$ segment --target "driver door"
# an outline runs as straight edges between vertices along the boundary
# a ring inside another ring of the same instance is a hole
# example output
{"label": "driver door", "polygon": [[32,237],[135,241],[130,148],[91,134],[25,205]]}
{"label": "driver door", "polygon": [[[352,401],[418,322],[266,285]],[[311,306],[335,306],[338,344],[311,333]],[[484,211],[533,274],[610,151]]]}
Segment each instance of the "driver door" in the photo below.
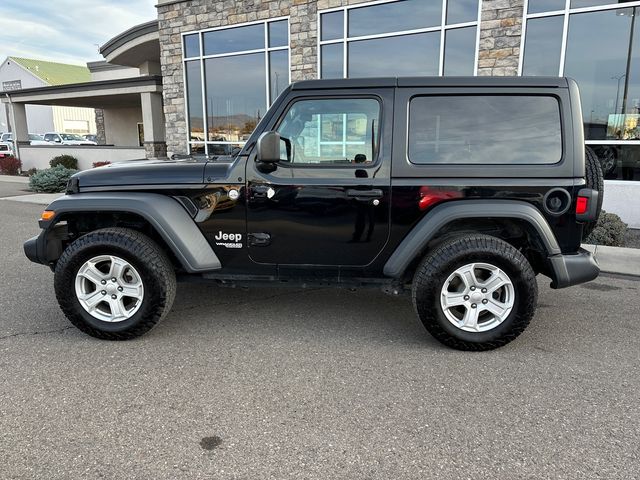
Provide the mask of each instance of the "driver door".
{"label": "driver door", "polygon": [[332,93],[331,97],[308,95],[296,97],[294,93],[269,129],[274,130],[290,141],[292,147],[289,159],[283,145],[282,161],[266,168],[257,161],[255,151],[247,163],[247,219],[250,259],[258,263],[296,266],[363,267],[371,263],[386,244],[389,233],[390,167],[391,145],[380,132],[391,132],[393,89],[389,88],[367,95],[346,91]]}

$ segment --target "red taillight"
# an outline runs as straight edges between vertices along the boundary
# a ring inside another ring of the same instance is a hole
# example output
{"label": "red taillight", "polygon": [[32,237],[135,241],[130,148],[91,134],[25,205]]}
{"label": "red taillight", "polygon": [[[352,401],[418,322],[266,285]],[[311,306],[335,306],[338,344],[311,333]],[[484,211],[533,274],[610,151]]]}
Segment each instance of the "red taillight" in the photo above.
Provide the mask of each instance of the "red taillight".
{"label": "red taillight", "polygon": [[589,199],[586,197],[577,197],[576,208],[576,214],[580,215],[585,214],[588,210],[588,203]]}
{"label": "red taillight", "polygon": [[455,190],[442,190],[437,188],[424,186],[420,188],[420,198],[418,203],[420,210],[426,210],[432,206],[443,201],[462,197],[462,192]]}

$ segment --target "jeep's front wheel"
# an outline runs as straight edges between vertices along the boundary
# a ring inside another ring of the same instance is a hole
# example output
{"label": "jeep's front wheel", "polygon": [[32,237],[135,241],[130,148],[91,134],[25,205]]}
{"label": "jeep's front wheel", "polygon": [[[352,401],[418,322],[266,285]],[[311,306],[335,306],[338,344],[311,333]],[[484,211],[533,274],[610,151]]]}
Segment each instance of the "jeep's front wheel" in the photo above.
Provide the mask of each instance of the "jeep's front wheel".
{"label": "jeep's front wheel", "polygon": [[533,316],[537,299],[537,286],[535,274],[526,258],[511,245],[497,238],[485,235],[475,235],[468,237],[456,237],[441,244],[426,256],[416,271],[413,283],[413,300],[418,316],[428,331],[440,342],[455,349],[479,351],[493,349],[507,344],[524,331]]}
{"label": "jeep's front wheel", "polygon": [[68,246],[57,263],[55,273],[55,291],[60,306],[67,318],[80,330],[96,338],[111,340],[126,340],[141,336],[155,326],[170,310],[175,296],[176,286],[175,272],[170,260],[162,249],[148,237],[136,231],[123,228],[110,228],[95,231],[81,237]]}

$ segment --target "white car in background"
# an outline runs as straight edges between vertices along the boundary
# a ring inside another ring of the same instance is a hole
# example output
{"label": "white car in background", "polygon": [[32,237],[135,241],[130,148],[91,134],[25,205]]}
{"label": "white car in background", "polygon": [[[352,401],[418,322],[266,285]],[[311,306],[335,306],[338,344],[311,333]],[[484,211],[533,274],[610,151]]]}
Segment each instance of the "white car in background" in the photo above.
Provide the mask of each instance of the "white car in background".
{"label": "white car in background", "polygon": [[[50,143],[44,140],[44,138],[40,135],[29,133],[28,138],[30,145],[50,145]],[[12,133],[6,133],[2,135],[0,142],[8,143],[13,143],[13,138]]]}
{"label": "white car in background", "polygon": [[61,145],[88,146],[93,145],[94,147],[98,143],[91,141],[87,140],[83,137],[79,135],[75,134],[61,133],[51,133],[45,133],[44,140],[50,143]]}
{"label": "white car in background", "polygon": [[45,140],[43,136],[35,134],[28,134],[28,138],[30,142],[30,145],[35,146],[41,145],[40,146],[50,145],[50,143],[46,141]]}
{"label": "white car in background", "polygon": [[0,158],[3,158],[13,156],[13,149],[12,144],[4,142],[0,142]]}

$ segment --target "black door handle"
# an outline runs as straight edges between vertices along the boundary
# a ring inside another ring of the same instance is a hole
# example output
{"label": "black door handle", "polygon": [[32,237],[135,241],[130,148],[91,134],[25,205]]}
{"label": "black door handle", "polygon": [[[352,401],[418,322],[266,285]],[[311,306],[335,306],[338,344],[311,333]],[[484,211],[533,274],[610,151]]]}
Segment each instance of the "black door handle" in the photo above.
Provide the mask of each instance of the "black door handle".
{"label": "black door handle", "polygon": [[367,198],[368,199],[375,198],[379,198],[383,197],[383,191],[379,189],[360,190],[354,189],[348,189],[346,192],[347,197]]}

